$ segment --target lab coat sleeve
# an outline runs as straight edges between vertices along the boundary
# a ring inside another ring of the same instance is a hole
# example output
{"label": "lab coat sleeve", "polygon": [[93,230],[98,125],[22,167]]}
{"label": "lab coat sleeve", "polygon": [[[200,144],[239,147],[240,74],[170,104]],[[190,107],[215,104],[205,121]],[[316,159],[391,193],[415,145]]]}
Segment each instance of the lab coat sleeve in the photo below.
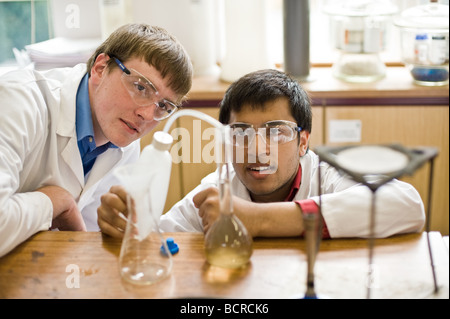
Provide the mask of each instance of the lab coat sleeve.
{"label": "lab coat sleeve", "polygon": [[160,223],[159,225],[161,230],[167,232],[203,232],[202,220],[198,214],[198,210],[193,203],[193,197],[199,192],[210,187],[216,187],[217,174],[214,172],[205,177],[199,185],[171,208],[167,213],[161,216]]}
{"label": "lab coat sleeve", "polygon": [[[357,184],[340,175],[329,167],[329,172],[325,174],[322,201],[322,213],[328,228],[331,238],[354,237],[366,238],[370,236],[370,224],[372,193],[365,185]],[[421,231],[424,225],[425,217],[423,202],[415,188],[409,184],[398,180],[394,180],[379,188],[375,194],[375,237],[380,238],[388,237],[396,234],[416,232]],[[319,197],[312,198],[319,204]]]}
{"label": "lab coat sleeve", "polygon": [[[16,194],[10,197],[8,205],[0,210],[0,257],[8,253],[18,245],[39,231],[47,230],[51,227],[52,219],[52,204],[50,198],[39,192],[24,193]],[[50,212],[50,218],[47,213],[47,212]]]}
{"label": "lab coat sleeve", "polygon": [[[30,154],[34,152],[36,147],[42,142],[43,135],[35,132],[45,132],[47,123],[45,113],[29,106],[35,104],[30,93],[23,88],[13,85],[1,84],[0,89],[0,101],[2,101],[2,116],[0,116],[0,256],[4,255],[35,233],[42,230],[48,230],[51,225],[53,210],[51,201],[44,193],[36,192],[17,193],[19,186],[19,176],[23,166],[23,161]],[[6,102],[14,101],[13,105]]]}

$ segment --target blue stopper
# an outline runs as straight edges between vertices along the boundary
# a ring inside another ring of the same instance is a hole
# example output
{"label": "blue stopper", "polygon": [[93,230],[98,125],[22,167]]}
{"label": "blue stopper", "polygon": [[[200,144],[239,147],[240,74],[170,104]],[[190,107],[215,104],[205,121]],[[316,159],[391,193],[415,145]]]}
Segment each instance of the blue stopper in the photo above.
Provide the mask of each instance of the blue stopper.
{"label": "blue stopper", "polygon": [[[179,252],[179,247],[177,243],[175,243],[173,238],[171,237],[170,237],[166,239],[166,243],[169,250],[172,255],[173,255]],[[160,249],[163,254],[166,254],[165,249],[163,244]]]}

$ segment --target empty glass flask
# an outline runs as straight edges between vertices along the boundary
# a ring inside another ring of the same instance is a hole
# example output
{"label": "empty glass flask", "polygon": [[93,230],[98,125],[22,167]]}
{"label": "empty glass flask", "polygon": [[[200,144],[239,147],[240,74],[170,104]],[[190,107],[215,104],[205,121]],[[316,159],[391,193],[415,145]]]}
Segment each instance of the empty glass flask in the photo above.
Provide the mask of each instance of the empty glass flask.
{"label": "empty glass flask", "polygon": [[169,134],[161,132],[156,132],[152,144],[144,149],[137,163],[121,167],[115,172],[123,184],[128,194],[127,199],[127,225],[122,243],[119,261],[120,272],[123,279],[134,284],[151,284],[162,280],[171,273],[172,265],[172,257],[165,241],[159,230],[158,223],[164,208],[170,178],[171,164],[171,157],[168,150],[173,140]]}

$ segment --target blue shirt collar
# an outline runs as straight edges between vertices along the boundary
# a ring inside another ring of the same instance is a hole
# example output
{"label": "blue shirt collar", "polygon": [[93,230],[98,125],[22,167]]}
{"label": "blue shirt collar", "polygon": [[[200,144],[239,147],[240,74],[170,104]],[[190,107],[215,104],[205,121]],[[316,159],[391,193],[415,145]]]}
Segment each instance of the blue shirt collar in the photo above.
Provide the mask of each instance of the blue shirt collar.
{"label": "blue shirt collar", "polygon": [[86,138],[92,138],[93,142],[94,134],[92,118],[89,96],[88,85],[88,73],[82,79],[79,86],[77,93],[76,100],[76,124],[77,140],[80,141]]}
{"label": "blue shirt collar", "polygon": [[[77,141],[79,142],[85,139],[91,139],[90,142],[94,142],[94,133],[92,117],[91,108],[89,97],[89,93],[88,84],[89,76],[87,73],[82,79],[79,86],[76,97],[76,125]],[[106,144],[108,148],[118,148],[113,143],[109,142]],[[95,149],[95,142],[94,144],[93,144]]]}
{"label": "blue shirt collar", "polygon": [[97,148],[94,138],[94,133],[91,109],[89,97],[88,81],[89,77],[87,73],[82,79],[78,88],[76,99],[76,129],[78,146],[83,165],[84,172],[85,176],[92,168],[97,157],[110,148],[118,148],[110,142],[98,147]]}

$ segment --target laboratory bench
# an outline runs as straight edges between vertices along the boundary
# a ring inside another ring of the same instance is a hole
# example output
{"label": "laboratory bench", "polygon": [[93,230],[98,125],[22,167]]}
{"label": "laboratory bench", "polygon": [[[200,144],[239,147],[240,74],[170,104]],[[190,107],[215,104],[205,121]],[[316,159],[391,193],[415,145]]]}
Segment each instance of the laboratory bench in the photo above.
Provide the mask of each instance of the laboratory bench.
{"label": "laboratory bench", "polygon": [[[294,299],[305,293],[307,264],[306,241],[300,238],[255,238],[253,244],[253,253],[249,262],[245,267],[237,269],[226,269],[212,266],[206,261],[204,249],[204,235],[200,233],[165,233],[164,237],[172,237],[179,246],[179,252],[172,256],[173,266],[169,276],[153,285],[139,286],[124,281],[119,274],[119,257],[121,240],[104,235],[99,232],[74,232],[44,231],[36,234],[18,246],[8,254],[0,258],[0,298],[64,299],[155,298],[178,299],[182,298],[285,299]],[[367,297],[367,288],[370,287],[370,298],[376,299],[385,298],[402,299],[449,298],[449,257],[448,250],[440,233],[429,232],[436,274],[438,291],[435,291],[428,249],[426,233],[399,235],[375,241],[374,262],[368,277],[368,241],[364,239],[334,239],[321,242],[315,265],[315,288],[319,295],[334,299],[348,298],[363,299]]]}
{"label": "laboratory bench", "polygon": [[[386,77],[373,83],[346,83],[332,76],[331,67],[316,67],[311,69],[312,82],[302,83],[312,99],[313,121],[310,148],[320,145],[368,144],[384,144],[399,143],[408,147],[427,146],[436,147],[440,152],[434,163],[431,229],[440,232],[444,235],[449,235],[449,87],[425,87],[414,84],[409,72],[405,67],[387,67]],[[193,154],[199,145],[194,141],[194,136],[198,138],[211,125],[190,117],[179,117],[170,132],[177,127],[187,129],[190,133],[190,161],[173,164],[170,188],[165,208],[166,212],[174,204],[200,183],[201,179],[216,168],[215,163],[199,162]],[[194,77],[192,89],[188,95],[188,100],[182,108],[199,110],[217,119],[219,111],[218,105],[230,84],[220,80],[218,74]],[[426,208],[429,199],[428,188],[430,165],[425,165],[412,176],[407,176],[401,179],[411,184],[419,191]],[[151,142],[153,132],[141,139],[142,148]],[[211,141],[203,138],[200,146],[201,151]],[[154,131],[160,130],[166,123],[162,122]]]}

